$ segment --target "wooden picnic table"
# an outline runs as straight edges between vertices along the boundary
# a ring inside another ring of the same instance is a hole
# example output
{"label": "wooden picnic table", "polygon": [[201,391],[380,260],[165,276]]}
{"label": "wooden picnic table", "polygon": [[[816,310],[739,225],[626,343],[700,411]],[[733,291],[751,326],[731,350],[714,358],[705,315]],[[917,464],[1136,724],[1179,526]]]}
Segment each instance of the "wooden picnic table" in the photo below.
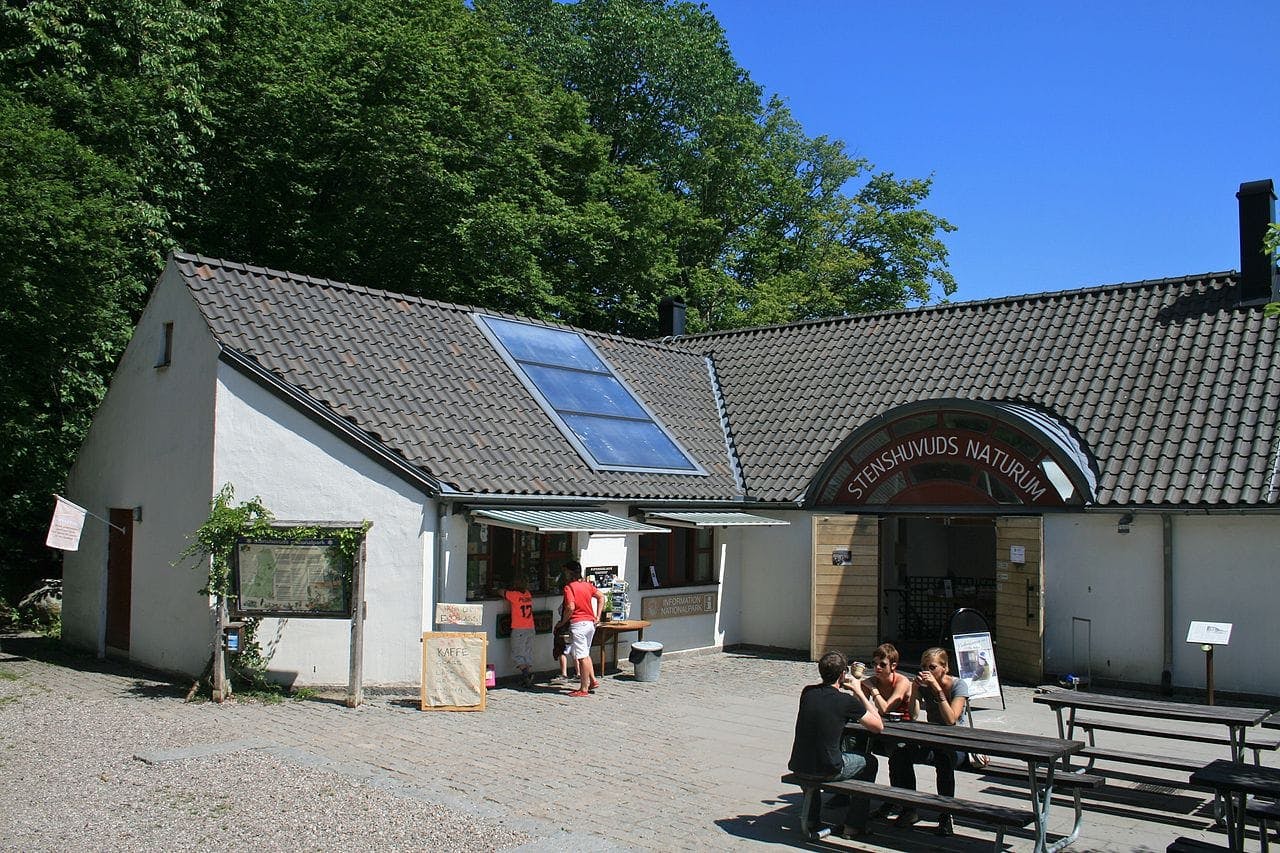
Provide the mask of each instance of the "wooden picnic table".
{"label": "wooden picnic table", "polygon": [[[1057,689],[1033,696],[1033,702],[1048,705],[1056,712],[1059,736],[1070,739],[1074,737],[1077,726],[1077,711],[1081,710],[1168,720],[1224,725],[1228,730],[1229,757],[1232,761],[1243,762],[1246,748],[1246,729],[1257,725],[1272,712],[1268,709],[1194,704]],[[1164,734],[1155,728],[1142,734],[1159,738]],[[1168,733],[1168,738],[1177,739],[1179,733]]]}
{"label": "wooden picnic table", "polygon": [[1248,796],[1280,797],[1280,768],[1274,768],[1218,759],[1191,774],[1191,781],[1196,784],[1214,788],[1225,802],[1229,846],[1232,851],[1243,851],[1246,825],[1246,805]]}
{"label": "wooden picnic table", "polygon": [[[1074,740],[955,725],[949,726],[919,722],[886,722],[883,734],[875,737],[894,743],[909,743],[931,748],[967,753],[978,753],[1024,762],[1027,768],[1028,787],[1036,831],[1035,851],[1047,853],[1062,849],[1076,840],[1081,830],[1083,814],[1077,797],[1073,828],[1069,834],[1051,843],[1047,841],[1047,827],[1053,791],[1055,767],[1068,756],[1084,747],[1084,743]],[[849,724],[847,731],[865,732],[859,724]]]}
{"label": "wooden picnic table", "polygon": [[618,642],[620,634],[634,631],[638,634],[637,641],[643,640],[643,630],[651,625],[651,621],[641,620],[618,620],[598,623],[593,643],[600,647],[600,660],[598,676],[602,677],[606,674],[605,669],[606,659],[605,655],[606,643],[611,644],[615,669],[618,669]]}

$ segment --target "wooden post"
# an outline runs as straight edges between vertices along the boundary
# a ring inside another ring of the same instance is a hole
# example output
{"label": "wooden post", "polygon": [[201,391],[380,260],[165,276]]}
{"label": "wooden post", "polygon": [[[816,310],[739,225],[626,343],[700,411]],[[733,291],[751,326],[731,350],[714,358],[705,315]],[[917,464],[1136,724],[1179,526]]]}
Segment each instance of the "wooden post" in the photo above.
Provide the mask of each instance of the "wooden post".
{"label": "wooden post", "polygon": [[211,680],[211,695],[214,702],[220,703],[231,695],[225,671],[224,633],[227,620],[225,600],[220,594],[217,598],[216,611],[216,619]]}
{"label": "wooden post", "polygon": [[1213,666],[1213,659],[1214,647],[1211,643],[1204,646],[1206,653],[1206,672],[1207,694],[1207,704],[1211,706],[1214,705],[1214,689]]}
{"label": "wooden post", "polygon": [[345,703],[348,708],[358,707],[362,702],[363,626],[365,615],[364,589],[365,585],[365,544],[362,540],[356,553],[352,587],[352,605],[349,680],[347,697]]}

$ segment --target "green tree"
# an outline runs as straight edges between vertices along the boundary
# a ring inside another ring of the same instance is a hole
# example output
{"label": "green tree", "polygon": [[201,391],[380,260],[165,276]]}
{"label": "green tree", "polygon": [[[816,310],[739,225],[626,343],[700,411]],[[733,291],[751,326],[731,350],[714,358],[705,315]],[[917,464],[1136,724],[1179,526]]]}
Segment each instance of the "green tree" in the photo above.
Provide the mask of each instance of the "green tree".
{"label": "green tree", "polygon": [[0,86],[0,282],[0,364],[0,435],[0,495],[0,544],[7,561],[0,579],[15,594],[36,576],[57,574],[56,560],[39,536],[53,509],[52,492],[59,490],[131,327],[131,310],[141,303],[144,287],[135,271],[146,265],[142,236],[146,228],[131,176],[77,141],[73,135],[55,127],[50,110],[25,103],[14,91]]}
{"label": "green tree", "polygon": [[605,139],[587,128],[582,99],[544,83],[522,58],[496,38],[487,23],[454,0],[247,0],[229,5],[228,36],[210,82],[215,134],[208,161],[211,188],[187,242],[205,252],[309,271],[372,286],[593,325],[604,322],[609,308],[627,309],[629,293],[601,288],[603,270],[622,269],[632,282],[665,278],[666,260],[654,235],[665,201],[643,177],[607,167]]}
{"label": "green tree", "polygon": [[692,328],[721,328],[899,306],[932,298],[935,285],[946,295],[954,290],[940,234],[952,226],[918,206],[928,196],[929,180],[899,180],[845,154],[842,142],[807,137],[780,98],[762,102],[762,91],[734,59],[721,26],[703,6],[668,0],[476,0],[478,12],[503,24],[506,39],[527,52],[554,83],[587,99],[590,126],[608,137],[610,163],[653,175],[659,188],[672,197],[671,216],[665,229],[678,265],[667,287],[684,292],[692,308]]}
{"label": "green tree", "polygon": [[59,488],[172,239],[173,223],[202,184],[197,148],[206,131],[198,61],[216,51],[217,0],[19,0],[0,7],[0,273],[5,283],[0,300],[0,397],[5,439],[0,448],[0,535],[6,558],[0,582],[14,591],[35,575],[57,573],[57,557],[42,545],[52,503],[50,493]]}
{"label": "green tree", "polygon": [[[1273,257],[1280,249],[1280,223],[1273,223],[1269,226],[1264,243],[1264,250]],[[1268,303],[1265,307],[1264,312],[1267,317],[1280,317],[1280,302]]]}

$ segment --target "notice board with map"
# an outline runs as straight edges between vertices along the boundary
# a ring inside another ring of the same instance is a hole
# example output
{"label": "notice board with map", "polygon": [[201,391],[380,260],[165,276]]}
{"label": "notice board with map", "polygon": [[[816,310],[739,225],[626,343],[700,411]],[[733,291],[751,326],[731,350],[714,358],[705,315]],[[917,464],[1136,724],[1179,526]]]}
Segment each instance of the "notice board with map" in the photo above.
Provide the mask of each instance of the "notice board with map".
{"label": "notice board with map", "polygon": [[487,635],[480,632],[425,632],[422,637],[423,660],[420,699],[420,710],[484,711],[486,700],[486,663]]}
{"label": "notice board with map", "polygon": [[303,540],[251,539],[242,540],[235,549],[234,578],[238,595],[236,612],[250,616],[297,616],[345,618],[351,616],[350,597],[351,570],[333,538]]}

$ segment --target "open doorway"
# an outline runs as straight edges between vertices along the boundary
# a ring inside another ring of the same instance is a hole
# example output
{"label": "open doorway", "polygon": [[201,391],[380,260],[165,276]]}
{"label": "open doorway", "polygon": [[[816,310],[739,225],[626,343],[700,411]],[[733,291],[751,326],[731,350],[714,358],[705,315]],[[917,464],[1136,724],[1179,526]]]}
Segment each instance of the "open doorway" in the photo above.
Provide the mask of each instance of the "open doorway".
{"label": "open doorway", "polygon": [[994,627],[996,620],[996,516],[926,516],[889,516],[881,518],[880,543],[882,604],[879,635],[896,645],[905,664],[915,663],[924,649],[936,645],[946,632],[948,618],[957,608],[966,607],[980,611]]}

